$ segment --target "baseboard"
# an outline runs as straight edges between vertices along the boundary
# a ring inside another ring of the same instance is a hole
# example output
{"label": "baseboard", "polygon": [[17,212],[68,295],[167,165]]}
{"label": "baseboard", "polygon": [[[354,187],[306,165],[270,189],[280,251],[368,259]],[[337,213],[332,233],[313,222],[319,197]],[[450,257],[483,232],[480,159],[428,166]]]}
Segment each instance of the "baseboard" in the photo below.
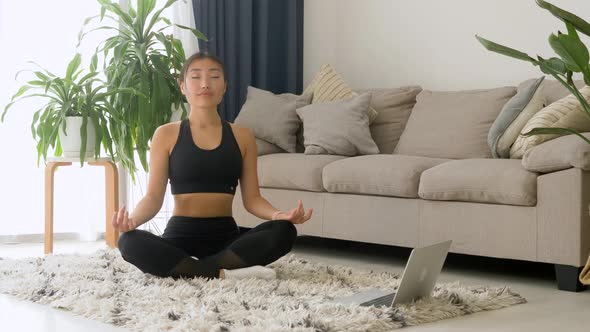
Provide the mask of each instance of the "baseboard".
{"label": "baseboard", "polygon": [[[0,244],[10,245],[11,244],[34,243],[44,243],[44,239],[45,237],[44,233],[40,233],[36,234],[29,234],[7,235],[0,235]],[[78,233],[67,232],[65,233],[54,233],[53,237],[54,241],[93,241],[93,238],[84,238]],[[105,232],[96,233],[94,241],[105,240]]]}

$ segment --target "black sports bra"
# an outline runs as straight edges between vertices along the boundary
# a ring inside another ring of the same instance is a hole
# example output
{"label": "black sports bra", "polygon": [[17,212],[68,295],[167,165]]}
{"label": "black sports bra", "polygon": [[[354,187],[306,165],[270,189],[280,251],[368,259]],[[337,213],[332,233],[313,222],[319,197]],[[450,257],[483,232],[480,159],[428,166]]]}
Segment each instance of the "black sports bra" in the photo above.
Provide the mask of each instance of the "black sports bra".
{"label": "black sports bra", "polygon": [[194,143],[188,118],[181,122],[178,138],[169,158],[169,176],[172,194],[196,193],[205,192],[235,194],[236,187],[242,170],[242,157],[239,147],[229,123],[222,120],[222,136],[220,146],[210,150],[201,149]]}

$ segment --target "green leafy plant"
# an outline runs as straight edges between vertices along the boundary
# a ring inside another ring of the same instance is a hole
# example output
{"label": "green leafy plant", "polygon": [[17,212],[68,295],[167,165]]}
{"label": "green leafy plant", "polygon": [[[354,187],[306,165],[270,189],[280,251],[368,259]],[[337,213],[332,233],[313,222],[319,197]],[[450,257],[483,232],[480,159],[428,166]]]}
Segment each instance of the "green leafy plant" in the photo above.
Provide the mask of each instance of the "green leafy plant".
{"label": "green leafy plant", "polygon": [[[103,61],[103,69],[109,89],[132,89],[140,93],[134,94],[114,94],[109,97],[115,113],[109,126],[117,159],[127,169],[134,180],[134,174],[137,170],[134,157],[136,151],[144,170],[148,171],[147,154],[149,141],[157,127],[170,121],[173,109],[182,109],[182,118],[186,118],[187,110],[183,103],[184,99],[177,82],[181,68],[186,57],[181,41],[173,38],[172,34],[166,35],[164,31],[175,26],[192,31],[197,38],[206,39],[200,31],[184,26],[172,23],[161,13],[179,0],[169,0],[160,8],[156,9],[156,0],[137,0],[135,7],[130,2],[127,10],[123,10],[117,1],[97,0],[101,5],[101,14],[87,19],[79,35],[79,43],[89,33],[96,30],[113,30],[114,34],[100,43],[95,52]],[[95,19],[99,19],[99,26],[85,32],[86,26]],[[113,25],[103,24],[105,18],[112,21]]]}
{"label": "green leafy plant", "polygon": [[12,97],[10,103],[6,105],[1,117],[3,123],[7,112],[13,104],[24,99],[33,97],[45,99],[46,103],[34,113],[31,128],[32,134],[37,143],[36,149],[38,153],[37,164],[38,166],[41,158],[46,159],[49,147],[53,147],[55,156],[61,156],[62,148],[59,139],[59,127],[66,129],[66,116],[81,116],[83,121],[80,130],[81,141],[80,162],[83,163],[88,139],[86,130],[89,121],[95,126],[95,157],[100,156],[100,147],[102,142],[108,154],[113,155],[112,140],[107,127],[109,114],[113,113],[114,109],[109,102],[109,97],[116,94],[137,93],[129,89],[112,89],[108,91],[105,83],[97,77],[99,73],[96,69],[96,57],[92,59],[89,72],[82,76],[84,72],[80,67],[81,61],[81,55],[77,53],[68,64],[65,76],[59,77],[33,62],[41,70],[23,70],[18,72],[16,76],[23,72],[32,72],[35,78],[22,85]]}
{"label": "green leafy plant", "polygon": [[[582,73],[585,85],[590,85],[590,58],[588,50],[584,43],[580,40],[578,32],[590,37],[590,24],[581,18],[550,3],[542,0],[536,0],[537,5],[546,10],[565,23],[567,33],[558,32],[557,34],[551,34],[549,38],[549,44],[558,56],[546,59],[540,56],[534,58],[523,52],[488,40],[476,35],[477,39],[487,50],[527,62],[539,67],[543,73],[551,75],[569,90],[580,102],[586,115],[590,116],[590,106],[587,101],[582,95],[574,83],[573,78],[573,73]],[[535,128],[523,135],[527,136],[544,134],[561,135],[575,134],[590,144],[590,140],[572,128]]]}

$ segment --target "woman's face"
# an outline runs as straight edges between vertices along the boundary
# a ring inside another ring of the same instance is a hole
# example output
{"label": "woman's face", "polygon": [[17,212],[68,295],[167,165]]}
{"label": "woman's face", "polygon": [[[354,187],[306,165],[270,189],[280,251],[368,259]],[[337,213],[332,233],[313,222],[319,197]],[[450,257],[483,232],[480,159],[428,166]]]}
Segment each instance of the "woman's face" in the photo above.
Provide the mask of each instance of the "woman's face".
{"label": "woman's face", "polygon": [[216,107],[221,101],[226,89],[226,84],[221,66],[214,61],[207,59],[200,59],[192,61],[185,75],[185,79],[180,85],[182,93],[186,96],[188,102],[191,106],[195,106],[199,108],[207,108]]}

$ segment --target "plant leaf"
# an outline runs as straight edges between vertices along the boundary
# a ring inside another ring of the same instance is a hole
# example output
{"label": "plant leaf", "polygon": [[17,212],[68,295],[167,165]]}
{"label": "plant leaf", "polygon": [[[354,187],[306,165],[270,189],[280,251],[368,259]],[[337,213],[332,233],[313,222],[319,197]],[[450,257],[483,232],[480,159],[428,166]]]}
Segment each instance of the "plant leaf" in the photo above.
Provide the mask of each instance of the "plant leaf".
{"label": "plant leaf", "polygon": [[149,14],[154,8],[156,4],[156,0],[138,0],[137,3],[137,15],[141,20],[145,22],[146,21]]}
{"label": "plant leaf", "polygon": [[177,27],[191,31],[196,37],[205,41],[208,41],[207,37],[199,30],[186,26],[178,24],[175,24]]}
{"label": "plant leaf", "polygon": [[160,17],[161,13],[166,9],[170,7],[171,5],[177,1],[178,0],[168,0],[164,6],[155,12],[150,21],[146,30],[146,32],[151,31],[156,23],[161,20],[163,20],[168,26],[172,25],[168,19],[164,17]]}
{"label": "plant leaf", "polygon": [[77,70],[81,63],[81,57],[80,53],[76,53],[74,57],[70,62],[67,67],[65,78],[68,79],[72,79],[73,73]]}
{"label": "plant leaf", "polygon": [[548,2],[541,0],[536,0],[537,5],[542,8],[547,10],[553,15],[565,23],[569,23],[573,25],[577,30],[590,37],[590,24],[586,21],[572,13],[568,11],[562,9]]}
{"label": "plant leaf", "polygon": [[133,19],[126,13],[122,9],[118,3],[109,1],[110,0],[97,0],[103,7],[104,8],[109,11],[116,15],[115,17],[120,19],[126,24],[129,26],[133,26]]}
{"label": "plant leaf", "polygon": [[542,72],[546,74],[555,75],[565,75],[568,70],[566,64],[560,58],[555,58],[545,59],[539,56],[538,57],[537,64],[538,64]]}
{"label": "plant leaf", "polygon": [[590,144],[590,140],[584,136],[579,132],[577,130],[569,128],[557,128],[559,127],[552,128],[538,127],[540,128],[535,128],[526,133],[521,134],[524,136],[543,135],[549,134],[550,135],[556,135],[560,136],[573,134],[578,136],[589,144]]}
{"label": "plant leaf", "polygon": [[587,48],[580,40],[574,30],[573,35],[563,34],[557,34],[559,35],[552,34],[549,38],[549,43],[553,49],[562,59],[568,69],[574,72],[587,72],[588,64],[590,57]]}
{"label": "plant leaf", "polygon": [[32,87],[28,85],[24,85],[11,97],[11,101],[13,101],[17,98],[24,94],[27,91],[32,88]]}
{"label": "plant leaf", "polygon": [[490,51],[494,52],[511,57],[517,59],[530,62],[535,63],[535,60],[525,53],[496,43],[476,35],[476,37],[485,48]]}

